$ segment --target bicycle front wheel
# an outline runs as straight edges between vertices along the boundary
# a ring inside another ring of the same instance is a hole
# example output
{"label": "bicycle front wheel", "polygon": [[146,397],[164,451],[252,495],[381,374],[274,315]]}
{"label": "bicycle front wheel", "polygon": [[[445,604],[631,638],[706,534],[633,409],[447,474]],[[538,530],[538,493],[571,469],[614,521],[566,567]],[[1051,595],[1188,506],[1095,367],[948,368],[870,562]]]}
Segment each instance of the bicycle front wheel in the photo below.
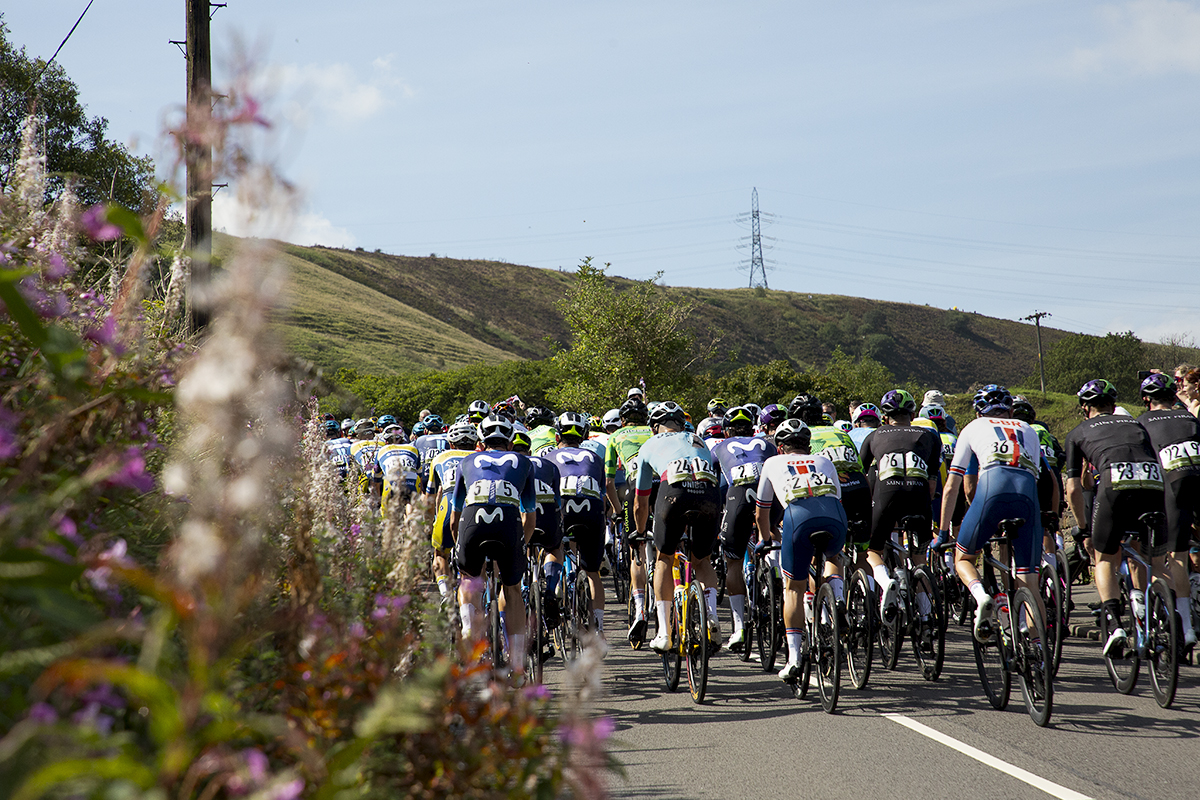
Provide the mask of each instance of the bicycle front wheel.
{"label": "bicycle front wheel", "polygon": [[498,592],[498,582],[493,574],[489,574],[487,585],[488,603],[488,610],[487,615],[488,623],[489,651],[492,663],[493,669],[500,669],[505,665],[504,652],[505,647],[503,627],[500,616]]}
{"label": "bicycle front wheel", "polygon": [[[1112,653],[1103,657],[1109,677],[1117,691],[1123,694],[1130,694],[1136,685],[1140,668],[1140,660],[1134,641],[1138,624],[1135,620],[1132,627],[1134,634],[1123,647],[1114,648]],[[1107,641],[1111,630],[1108,620],[1108,615],[1102,610],[1100,614],[1102,644]],[[1121,582],[1122,604],[1132,616],[1132,607],[1126,578]]]}
{"label": "bicycle front wheel", "polygon": [[917,567],[912,574],[913,598],[915,609],[912,642],[913,652],[924,679],[928,681],[936,681],[940,676],[944,662],[945,648],[945,632],[944,607],[934,579],[924,567]]}
{"label": "bicycle front wheel", "polygon": [[576,573],[576,579],[574,596],[575,602],[573,613],[575,618],[576,642],[578,650],[582,650],[584,643],[590,635],[594,623],[593,618],[593,598],[591,584],[586,573],[580,568]]}
{"label": "bicycle front wheel", "polygon": [[871,591],[866,572],[860,568],[853,575],[847,587],[847,630],[845,631],[847,664],[851,681],[856,689],[863,689],[867,684],[870,674],[874,645],[873,624],[875,594]]}
{"label": "bicycle front wheel", "polygon": [[[879,612],[878,639],[879,650],[881,658],[881,664],[885,669],[894,670],[897,664],[901,645],[902,627],[902,610],[897,606],[893,611],[891,619],[886,619],[881,611]],[[879,609],[882,596],[882,587],[877,585],[877,591],[872,595],[875,599],[875,608]]]}
{"label": "bicycle front wheel", "polygon": [[534,577],[530,581],[527,604],[526,624],[527,640],[527,650],[525,656],[526,674],[534,684],[541,684],[543,680],[543,652],[546,645],[546,634],[544,626],[542,584],[539,569],[530,573]]}
{"label": "bicycle front wheel", "polygon": [[817,674],[817,681],[822,706],[825,712],[832,714],[836,708],[840,690],[841,666],[841,638],[838,622],[837,605],[832,588],[828,583],[824,583],[818,592],[814,606],[814,640],[810,649]]}
{"label": "bicycle front wheel", "polygon": [[1046,627],[1033,594],[1029,589],[1021,587],[1014,598],[1013,618],[1016,628],[1014,632],[1014,659],[1027,712],[1038,727],[1046,727],[1051,716],[1053,705],[1053,683],[1052,658],[1048,644]]}
{"label": "bicycle front wheel", "polygon": [[698,583],[692,582],[688,587],[686,603],[684,652],[686,657],[687,680],[692,698],[695,703],[703,702],[707,685],[709,662],[708,629],[707,609],[702,589]]}
{"label": "bicycle front wheel", "polygon": [[992,637],[985,643],[981,643],[972,635],[972,641],[976,664],[984,692],[990,704],[997,710],[1003,710],[1008,704],[1011,688],[1011,677],[1008,668],[1002,637],[1001,624],[993,625]]}
{"label": "bicycle front wheel", "polygon": [[744,569],[743,576],[746,588],[744,604],[743,644],[738,656],[742,662],[749,662],[753,652],[755,625],[754,605],[757,597],[755,576],[756,572],[752,569]]}
{"label": "bicycle front wheel", "polygon": [[1152,686],[1156,700],[1162,709],[1170,707],[1174,699],[1177,685],[1181,632],[1175,609],[1174,594],[1161,578],[1154,578],[1146,597],[1148,618],[1147,655]]}

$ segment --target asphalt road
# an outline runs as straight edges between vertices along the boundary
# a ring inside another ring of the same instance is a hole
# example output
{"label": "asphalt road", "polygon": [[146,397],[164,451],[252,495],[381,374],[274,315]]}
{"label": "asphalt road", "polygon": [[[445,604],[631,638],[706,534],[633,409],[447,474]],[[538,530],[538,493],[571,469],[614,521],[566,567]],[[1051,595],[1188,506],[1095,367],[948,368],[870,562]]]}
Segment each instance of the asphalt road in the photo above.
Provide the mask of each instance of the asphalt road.
{"label": "asphalt road", "polygon": [[[713,659],[705,704],[693,704],[683,676],[679,692],[666,692],[659,658],[647,650],[635,652],[622,642],[625,615],[610,608],[605,622],[613,645],[603,665],[602,690],[593,705],[616,722],[612,745],[627,774],[609,783],[614,796],[643,798],[838,797],[1003,798],[1200,798],[1200,668],[1182,664],[1177,698],[1172,709],[1162,710],[1154,701],[1145,667],[1132,696],[1121,696],[1108,682],[1097,642],[1068,638],[1056,684],[1054,713],[1049,729],[1038,729],[1026,714],[1017,682],[1007,711],[994,711],[982,694],[967,629],[950,625],[945,670],[937,683],[926,683],[916,672],[911,653],[906,650],[893,673],[874,668],[867,690],[855,691],[844,678],[836,715],[822,713],[814,686],[806,700],[795,700],[776,676],[723,651]],[[561,680],[563,666],[556,660],[545,676],[551,685]],[[729,632],[728,609],[722,608],[722,629]]]}

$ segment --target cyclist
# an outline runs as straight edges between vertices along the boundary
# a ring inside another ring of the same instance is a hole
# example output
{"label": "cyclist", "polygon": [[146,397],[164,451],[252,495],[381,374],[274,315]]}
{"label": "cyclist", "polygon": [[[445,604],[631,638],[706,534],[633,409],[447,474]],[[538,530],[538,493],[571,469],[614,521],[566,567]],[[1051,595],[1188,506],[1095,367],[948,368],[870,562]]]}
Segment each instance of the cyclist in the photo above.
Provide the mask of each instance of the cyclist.
{"label": "cyclist", "polygon": [[1186,410],[1173,407],[1177,400],[1175,382],[1166,374],[1156,373],[1145,378],[1140,387],[1143,401],[1148,410],[1137,419],[1147,431],[1164,473],[1165,506],[1170,556],[1170,569],[1185,646],[1194,646],[1197,639],[1191,616],[1189,579],[1187,559],[1200,500],[1200,421]]}
{"label": "cyclist", "polygon": [[351,445],[350,454],[358,469],[360,490],[377,502],[382,486],[382,475],[377,473],[375,454],[381,444],[376,438],[376,431],[373,421],[365,418],[357,421],[354,425],[351,432],[355,440]]}
{"label": "cyclist", "polygon": [[[1022,395],[1015,395],[1013,399],[1012,417],[1029,423],[1038,435],[1044,460],[1048,471],[1046,475],[1039,477],[1039,503],[1043,512],[1043,525],[1045,529],[1043,548],[1044,558],[1052,568],[1057,568],[1057,559],[1056,552],[1058,545],[1056,535],[1059,529],[1059,519],[1062,500],[1065,494],[1061,472],[1064,453],[1060,444],[1046,426],[1036,418],[1036,411],[1030,401]],[[1051,494],[1051,480],[1057,488],[1059,502],[1053,503]]]}
{"label": "cyclist", "polygon": [[707,427],[716,424],[719,428],[730,405],[723,398],[715,397],[708,401],[706,408],[707,410],[707,416],[694,427],[698,433]]}
{"label": "cyclist", "polygon": [[[1128,638],[1123,626],[1118,568],[1122,558],[1121,543],[1128,534],[1142,534],[1139,517],[1148,512],[1164,512],[1164,487],[1157,455],[1146,429],[1131,416],[1115,414],[1117,394],[1115,387],[1108,380],[1099,379],[1086,382],[1076,395],[1086,418],[1066,436],[1064,472],[1069,507],[1080,523],[1079,538],[1088,536],[1083,498],[1084,461],[1089,462],[1097,472],[1090,533],[1096,554],[1095,579],[1110,632],[1104,647],[1105,656],[1119,653]],[[1165,530],[1158,530],[1144,546],[1150,550],[1149,556],[1156,557],[1165,544]]]}
{"label": "cyclist", "polygon": [[784,624],[789,656],[787,664],[778,672],[781,679],[790,680],[798,677],[801,657],[805,650],[805,611],[802,597],[807,588],[814,551],[813,534],[824,531],[832,535],[824,544],[825,574],[840,605],[843,592],[839,554],[845,543],[847,520],[841,501],[841,482],[833,462],[823,456],[809,454],[811,431],[799,419],[787,419],[777,428],[775,440],[780,452],[764,463],[757,488],[756,525],[762,543],[775,537],[771,522],[771,502],[777,498],[785,507],[781,529],[781,568],[784,575]]}
{"label": "cyclist", "polygon": [[525,425],[529,432],[531,441],[531,450],[536,456],[557,446],[557,433],[554,427],[555,423],[555,413],[550,409],[543,406],[533,406],[526,411]]}
{"label": "cyclist", "polygon": [[711,449],[721,442],[725,438],[726,434],[723,427],[723,421],[709,418],[701,422],[696,432],[700,437]]}
{"label": "cyclist", "polygon": [[758,416],[758,421],[761,435],[773,441],[774,434],[778,427],[787,417],[786,410],[777,404],[769,404],[761,410]]}
{"label": "cyclist", "polygon": [[514,429],[511,448],[513,452],[530,457],[534,472],[535,494],[537,505],[535,531],[528,543],[541,545],[546,554],[543,564],[546,583],[543,599],[543,609],[548,629],[553,629],[559,624],[561,612],[557,600],[557,591],[563,557],[563,530],[560,524],[561,497],[559,492],[560,475],[555,463],[546,457],[530,456],[532,432]]}
{"label": "cyclist", "polygon": [[414,439],[412,443],[420,454],[422,467],[422,478],[427,480],[429,465],[434,455],[444,450],[448,447],[447,437],[444,431],[444,424],[440,416],[436,414],[429,414],[423,419],[424,433],[419,437]]}
{"label": "cyclist", "polygon": [[434,496],[434,502],[428,511],[427,521],[432,526],[433,572],[440,596],[444,599],[449,598],[450,592],[448,554],[454,546],[454,530],[450,524],[450,496],[454,487],[460,462],[474,451],[479,439],[476,426],[468,422],[454,424],[447,433],[449,448],[436,454],[430,464],[429,479],[423,488],[426,494]]}
{"label": "cyclist", "polygon": [[419,491],[423,482],[420,475],[420,457],[414,445],[405,443],[404,431],[399,425],[391,424],[382,431],[382,444],[375,453],[377,472],[383,476],[381,507],[386,515],[391,498],[396,497],[406,502],[408,497]]}
{"label": "cyclist", "polygon": [[987,641],[993,633],[991,622],[996,603],[983,585],[974,562],[983,545],[996,531],[1001,520],[1018,517],[1026,520],[1013,544],[1018,580],[1032,591],[1041,606],[1037,578],[1042,546],[1042,528],[1039,508],[1037,479],[1043,459],[1038,435],[1026,422],[1012,418],[1013,398],[1006,388],[992,383],[977,394],[974,404],[976,419],[966,425],[957,439],[942,502],[939,542],[948,540],[959,492],[968,469],[974,464],[978,470],[978,480],[973,500],[962,521],[957,537],[955,565],[958,576],[978,603],[973,635],[981,642]]}
{"label": "cyclist", "polygon": [[477,400],[470,403],[467,412],[468,420],[475,425],[479,423],[490,414],[490,406],[487,401],[481,400]]}
{"label": "cyclist", "polygon": [[[606,492],[611,508],[623,510],[625,530],[634,532],[633,494],[628,491],[622,497],[618,490],[618,468],[622,468],[628,480],[635,480],[637,471],[637,455],[641,447],[653,434],[648,424],[648,412],[646,406],[639,397],[631,397],[619,408],[623,426],[610,435],[605,460],[606,482]],[[639,640],[645,634],[645,587],[647,576],[646,566],[634,557],[630,566],[631,595],[635,605],[634,619],[628,633],[630,640]]]}
{"label": "cyclist", "polygon": [[[922,408],[933,405],[941,406],[944,410],[946,406],[946,400],[944,395],[940,390],[934,389],[930,389],[925,393],[922,403]],[[957,435],[958,429],[956,422],[953,416],[946,412],[945,415],[945,423],[948,431]]]}
{"label": "cyclist", "polygon": [[[524,549],[534,532],[537,506],[533,466],[529,458],[509,451],[514,431],[512,422],[498,415],[490,415],[479,426],[486,450],[466,455],[459,464],[452,495],[451,527],[456,533],[455,557],[460,573],[477,580],[482,574],[486,558],[490,555],[498,569],[506,607],[523,608],[520,585],[525,566]],[[460,611],[464,638],[469,638],[480,622],[476,615],[480,596],[480,581],[462,581],[459,587]],[[525,636],[525,613],[513,613],[506,619],[512,667],[517,674],[524,670]]]}
{"label": "cyclist", "polygon": [[[898,586],[884,563],[884,552],[892,532],[903,517],[915,516],[925,521],[917,543],[921,547],[932,537],[931,504],[937,489],[936,469],[941,459],[941,442],[935,431],[911,425],[916,409],[915,399],[905,389],[894,389],[884,395],[879,405],[886,423],[870,432],[864,440],[860,450],[863,469],[869,475],[872,492],[871,530],[867,556],[875,580],[882,589],[881,613],[888,620],[896,613]],[[915,563],[922,564],[925,558],[920,550],[912,555]]]}
{"label": "cyclist", "polygon": [[328,420],[323,425],[326,438],[325,446],[328,459],[333,463],[341,481],[347,477],[351,460],[352,440],[343,435],[341,426],[335,420]]}
{"label": "cyclist", "polygon": [[648,419],[655,434],[644,443],[638,453],[637,471],[633,476],[636,493],[634,509],[636,530],[645,534],[650,516],[650,496],[655,477],[660,480],[654,511],[653,540],[658,552],[655,575],[655,590],[659,632],[649,645],[655,652],[664,653],[671,647],[670,608],[674,588],[672,569],[673,559],[691,514],[691,564],[704,591],[709,615],[709,646],[715,652],[721,645],[716,603],[716,575],[710,559],[717,536],[719,510],[718,471],[711,452],[697,436],[684,430],[685,415],[682,408],[672,400],[661,404]]}
{"label": "cyclist", "polygon": [[725,646],[733,652],[740,652],[744,644],[744,622],[746,591],[742,565],[754,525],[755,493],[763,462],[776,454],[776,447],[768,439],[754,435],[754,417],[746,407],[736,407],[728,410],[724,422],[729,436],[710,447],[720,466],[720,487],[725,497],[720,526],[720,549],[726,563],[726,591],[733,619],[733,631]]}
{"label": "cyclist", "polygon": [[853,528],[856,533],[854,543],[858,552],[859,565],[866,567],[866,551],[869,541],[871,513],[871,493],[861,467],[858,450],[848,434],[824,423],[824,405],[815,396],[803,394],[795,397],[789,406],[788,413],[789,418],[798,419],[806,425],[810,432],[809,452],[823,456],[832,462],[839,476],[840,488],[839,496],[846,514],[848,528]]}
{"label": "cyclist", "polygon": [[871,403],[861,403],[852,411],[851,420],[854,428],[849,434],[856,447],[861,451],[862,445],[869,433],[880,426],[881,416],[878,407]]}
{"label": "cyclist", "polygon": [[562,445],[545,456],[556,465],[560,475],[560,492],[562,499],[562,522],[564,530],[576,528],[574,539],[581,563],[588,576],[593,598],[593,610],[597,633],[604,640],[603,616],[605,597],[600,571],[605,546],[605,460],[594,451],[584,447],[590,425],[581,413],[567,412],[559,416],[556,426]]}

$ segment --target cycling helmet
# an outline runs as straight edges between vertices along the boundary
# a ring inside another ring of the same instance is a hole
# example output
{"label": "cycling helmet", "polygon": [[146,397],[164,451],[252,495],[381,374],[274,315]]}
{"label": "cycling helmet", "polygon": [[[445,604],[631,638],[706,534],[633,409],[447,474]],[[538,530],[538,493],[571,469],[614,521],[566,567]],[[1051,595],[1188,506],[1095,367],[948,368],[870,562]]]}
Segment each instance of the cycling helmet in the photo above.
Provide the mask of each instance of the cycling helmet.
{"label": "cycling helmet", "polygon": [[531,450],[532,442],[531,436],[528,430],[520,429],[514,429],[511,442],[513,451],[523,452],[527,453]]}
{"label": "cycling helmet", "polygon": [[834,423],[834,427],[841,431],[845,433],[849,433],[853,428],[853,424],[846,420],[839,420]]}
{"label": "cycling helmet", "polygon": [[756,415],[744,406],[739,406],[727,410],[723,421],[725,429],[731,429],[737,427],[748,429],[752,429],[755,423]]}
{"label": "cycling helmet", "polygon": [[527,428],[531,429],[545,425],[553,426],[555,423],[555,416],[552,410],[543,406],[533,406],[528,409],[524,422]]}
{"label": "cycling helmet", "polygon": [[1013,405],[1012,414],[1014,418],[1030,423],[1036,419],[1036,411],[1028,399],[1022,395],[1016,395],[1012,397]]}
{"label": "cycling helmet", "polygon": [[353,419],[347,418],[342,420],[340,427],[343,432],[349,432],[353,426]]}
{"label": "cycling helmet", "polygon": [[642,388],[638,387],[634,387],[629,389],[627,393],[627,399],[637,397],[641,399],[645,403],[645,392]]}
{"label": "cycling helmet", "polygon": [[423,420],[425,427],[427,433],[436,434],[442,432],[445,426],[440,416],[436,414],[430,414]]}
{"label": "cycling helmet", "polygon": [[513,423],[500,414],[492,413],[479,424],[480,434],[484,442],[499,440],[512,443],[514,434],[514,427]]}
{"label": "cycling helmet", "polygon": [[413,425],[413,427],[411,432],[414,439],[424,435],[428,432],[425,424],[422,420]]}
{"label": "cycling helmet", "polygon": [[812,435],[810,428],[801,420],[794,418],[788,418],[783,421],[777,429],[774,436],[775,444],[780,447],[787,446],[805,448],[810,444]]}
{"label": "cycling helmet", "polygon": [[1011,412],[1013,408],[1013,399],[1007,388],[996,384],[989,384],[978,391],[973,400],[974,409],[979,414],[985,416],[993,415],[1000,412]]}
{"label": "cycling helmet", "polygon": [[648,417],[648,409],[644,402],[638,397],[631,397],[623,403],[618,412],[621,420],[638,424],[646,424]]}
{"label": "cycling helmet", "polygon": [[702,422],[696,431],[700,437],[704,439],[715,438],[724,438],[725,434],[721,420],[713,417],[710,417]]}
{"label": "cycling helmet", "polygon": [[706,405],[708,415],[715,417],[724,415],[728,408],[728,403],[724,400],[720,398],[711,398]]}
{"label": "cycling helmet", "polygon": [[404,431],[402,427],[393,423],[383,429],[382,436],[383,441],[390,443],[404,443],[405,437]]}
{"label": "cycling helmet", "polygon": [[479,435],[475,426],[468,421],[456,422],[449,430],[447,434],[447,440],[450,445],[456,449],[473,449],[475,445],[479,440]]}
{"label": "cycling helmet", "polygon": [[606,432],[613,432],[621,426],[621,413],[619,409],[611,409],[604,414],[602,421],[602,426]]}
{"label": "cycling helmet", "polygon": [[483,400],[476,400],[469,404],[467,415],[472,421],[477,422],[483,419],[491,413],[491,408],[487,402]]}
{"label": "cycling helmet", "polygon": [[869,403],[862,403],[856,408],[852,414],[852,423],[857,423],[860,419],[867,418],[872,418],[878,421],[881,416],[879,408],[873,404]]}
{"label": "cycling helmet", "polygon": [[789,418],[801,420],[808,426],[821,424],[823,411],[821,401],[815,396],[807,394],[797,394],[788,406],[787,414]]}
{"label": "cycling helmet", "polygon": [[784,420],[787,416],[785,409],[778,405],[773,403],[763,408],[758,416],[759,423],[762,427],[767,428],[773,425],[777,425]]}
{"label": "cycling helmet", "polygon": [[508,400],[498,401],[493,407],[492,405],[491,414],[497,414],[505,417],[511,422],[516,422],[516,411],[514,405]]}
{"label": "cycling helmet", "polygon": [[385,429],[390,426],[398,424],[394,415],[386,414],[378,417],[378,426],[383,429]]}
{"label": "cycling helmet", "polygon": [[649,418],[650,425],[658,425],[668,421],[674,421],[682,426],[688,421],[682,407],[673,401],[667,401],[658,404],[651,412]]}
{"label": "cycling helmet", "polygon": [[915,413],[917,408],[915,400],[909,392],[903,389],[893,389],[885,394],[881,400],[879,407],[884,414],[890,415],[897,412],[906,412],[910,414]]}
{"label": "cycling helmet", "polygon": [[324,423],[324,429],[327,435],[340,434],[341,432],[341,428],[338,422],[334,420],[329,420]]}
{"label": "cycling helmet", "polygon": [[326,412],[323,416],[322,419],[326,421],[336,421],[336,417],[330,412]]}
{"label": "cycling helmet", "polygon": [[756,420],[761,410],[761,407],[754,403],[746,403],[742,406],[751,412],[750,413]]}
{"label": "cycling helmet", "polygon": [[598,415],[593,414],[588,419],[589,425],[592,430],[598,430],[603,428],[603,419]]}
{"label": "cycling helmet", "polygon": [[1108,381],[1103,379],[1094,379],[1085,383],[1077,393],[1080,405],[1089,404],[1095,404],[1097,400],[1115,404],[1117,397],[1116,387]]}
{"label": "cycling helmet", "polygon": [[1173,402],[1176,398],[1176,385],[1171,376],[1161,373],[1152,373],[1141,383],[1140,392],[1142,397],[1148,397],[1160,402]]}
{"label": "cycling helmet", "polygon": [[930,404],[922,407],[920,411],[920,416],[933,422],[944,421],[946,416],[945,409],[940,405],[934,404]]}
{"label": "cycling helmet", "polygon": [[352,429],[352,433],[356,436],[370,435],[374,433],[375,427],[371,420],[363,418],[355,422]]}
{"label": "cycling helmet", "polygon": [[565,412],[558,417],[554,427],[561,436],[571,436],[586,440],[590,432],[590,423],[583,414],[575,412]]}

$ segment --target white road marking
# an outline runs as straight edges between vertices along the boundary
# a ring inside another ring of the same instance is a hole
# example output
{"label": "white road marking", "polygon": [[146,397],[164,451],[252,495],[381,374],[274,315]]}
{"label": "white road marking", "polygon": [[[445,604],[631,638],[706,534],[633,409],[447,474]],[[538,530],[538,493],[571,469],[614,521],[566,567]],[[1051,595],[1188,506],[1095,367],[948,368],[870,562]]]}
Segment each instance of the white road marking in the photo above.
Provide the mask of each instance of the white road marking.
{"label": "white road marking", "polygon": [[1013,765],[910,718],[897,714],[882,714],[887,718],[984,764],[1011,776],[1061,800],[1093,800],[1091,797],[1055,783]]}

